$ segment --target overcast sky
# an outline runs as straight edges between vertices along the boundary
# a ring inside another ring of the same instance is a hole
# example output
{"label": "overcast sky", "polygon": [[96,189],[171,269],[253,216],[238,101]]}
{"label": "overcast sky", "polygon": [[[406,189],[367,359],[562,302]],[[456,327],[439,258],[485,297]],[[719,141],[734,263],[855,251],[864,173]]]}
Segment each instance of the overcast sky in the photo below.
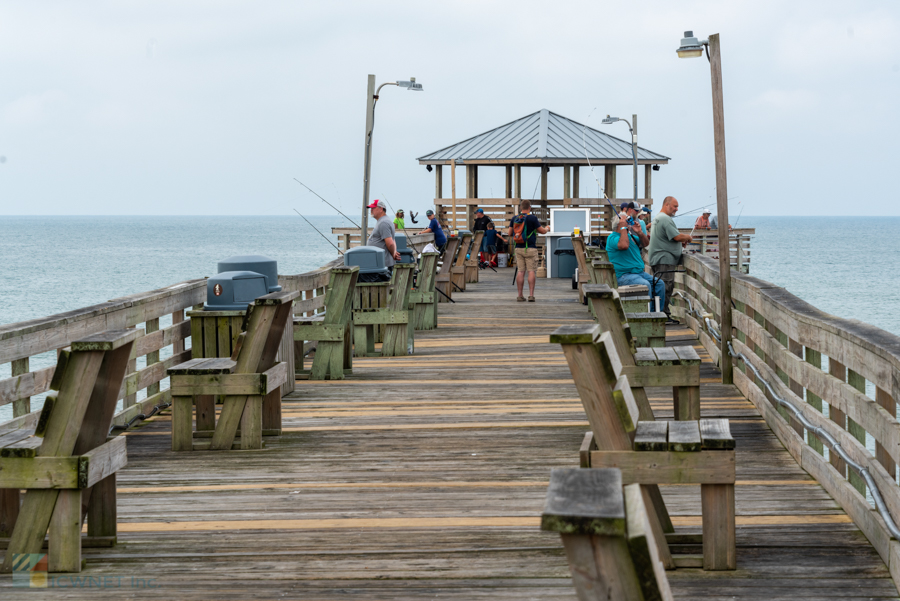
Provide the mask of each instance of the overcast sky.
{"label": "overcast sky", "polygon": [[[240,1],[5,2],[0,6],[0,214],[291,214],[292,206],[311,214],[328,214],[331,210],[292,180],[295,176],[355,217],[361,202],[366,76],[374,72],[379,83],[415,76],[425,86],[422,94],[386,87],[378,107],[373,149],[373,197],[387,196],[394,207],[425,211],[434,197],[434,178],[414,158],[543,108],[625,138],[625,124],[600,125],[605,114],[639,115],[640,145],[673,158],[654,178],[654,198],[677,195],[684,210],[715,200],[710,81],[707,59],[678,60],[675,50],[686,28],[700,37],[721,33],[731,214],[777,215],[881,213],[900,216],[892,175],[900,129],[900,31],[897,2],[771,1],[688,2],[526,1],[380,2]],[[482,171],[480,196],[503,196],[501,170]],[[619,197],[629,194],[630,166],[618,171]],[[582,196],[595,196],[597,185],[583,169]],[[560,196],[561,182],[553,175],[550,196]],[[536,179],[526,173],[525,192]]]}

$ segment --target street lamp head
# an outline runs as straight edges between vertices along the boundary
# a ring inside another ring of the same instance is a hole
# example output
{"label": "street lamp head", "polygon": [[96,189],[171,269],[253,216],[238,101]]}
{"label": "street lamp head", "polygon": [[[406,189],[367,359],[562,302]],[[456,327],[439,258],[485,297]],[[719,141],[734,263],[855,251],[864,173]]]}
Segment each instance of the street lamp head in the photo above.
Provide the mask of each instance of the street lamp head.
{"label": "street lamp head", "polygon": [[396,82],[398,86],[406,88],[410,91],[423,91],[423,87],[422,84],[416,83],[416,77],[411,77],[409,81],[398,81]]}
{"label": "street lamp head", "polygon": [[602,118],[602,123],[606,124],[610,124],[619,121],[620,119],[616,117],[610,117],[608,114],[607,117],[603,119]]}
{"label": "street lamp head", "polygon": [[704,43],[695,38],[692,31],[684,31],[684,37],[681,41],[681,46],[677,49],[677,53],[680,58],[693,58],[702,56]]}

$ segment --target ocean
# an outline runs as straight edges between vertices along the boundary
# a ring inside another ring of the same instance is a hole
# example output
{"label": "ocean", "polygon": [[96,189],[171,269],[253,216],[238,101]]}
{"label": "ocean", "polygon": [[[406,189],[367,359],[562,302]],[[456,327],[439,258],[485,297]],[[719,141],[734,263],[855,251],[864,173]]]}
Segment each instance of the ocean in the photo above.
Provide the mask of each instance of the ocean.
{"label": "ocean", "polygon": [[[313,270],[336,257],[336,250],[296,214],[278,217],[140,216],[0,216],[0,325],[42,317],[216,273],[216,261],[238,254],[262,254],[278,260],[279,273],[295,274]],[[750,274],[783,287],[822,310],[846,318],[858,319],[900,335],[900,314],[895,309],[900,299],[900,276],[894,268],[900,261],[900,217],[882,217],[865,221],[841,217],[742,217],[737,226],[757,228],[751,246]],[[330,228],[350,225],[341,216],[306,216],[335,244]],[[53,352],[31,359],[31,370],[54,363]],[[691,227],[696,216],[675,217],[680,226]],[[0,379],[10,376],[10,364],[0,365]],[[0,422],[9,418],[10,406],[0,407]]]}

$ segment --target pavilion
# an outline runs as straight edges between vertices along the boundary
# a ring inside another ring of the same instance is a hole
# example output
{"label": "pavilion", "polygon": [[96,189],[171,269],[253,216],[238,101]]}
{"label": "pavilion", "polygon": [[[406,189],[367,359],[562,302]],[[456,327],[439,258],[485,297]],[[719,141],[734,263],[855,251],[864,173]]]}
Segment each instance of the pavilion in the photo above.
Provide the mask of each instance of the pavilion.
{"label": "pavilion", "polygon": [[[471,227],[475,208],[480,207],[497,223],[505,223],[516,213],[518,204],[522,198],[522,168],[541,168],[540,199],[533,201],[535,214],[545,223],[549,217],[549,209],[555,207],[591,207],[593,233],[608,228],[612,212],[605,198],[579,198],[580,168],[584,166],[603,167],[605,195],[616,204],[633,198],[618,199],[616,192],[616,166],[633,166],[631,143],[583,125],[546,109],[542,110],[418,158],[419,163],[436,172],[435,210],[440,219],[452,229]],[[506,183],[505,198],[479,198],[478,179],[479,167],[505,167]],[[644,166],[644,198],[639,202],[652,205],[651,186],[652,171],[669,162],[669,157],[638,147],[637,163]],[[451,199],[443,198],[443,165],[466,166],[465,196],[455,199],[455,169],[451,169]],[[551,168],[563,168],[563,190],[560,198],[551,198],[548,193],[548,175]],[[627,185],[622,189],[632,191],[630,170]]]}

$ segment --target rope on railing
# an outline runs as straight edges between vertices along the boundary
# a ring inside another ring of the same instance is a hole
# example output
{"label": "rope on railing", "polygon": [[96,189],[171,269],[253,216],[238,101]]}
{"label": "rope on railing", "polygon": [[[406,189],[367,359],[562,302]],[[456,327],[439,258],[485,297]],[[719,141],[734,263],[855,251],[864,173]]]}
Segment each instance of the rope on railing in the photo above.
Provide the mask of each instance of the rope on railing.
{"label": "rope on railing", "polygon": [[[771,396],[778,404],[786,409],[811,433],[829,447],[830,451],[836,453],[846,464],[863,478],[871,493],[877,509],[893,538],[900,540],[900,531],[889,511],[874,479],[869,472],[867,468],[853,461],[837,440],[826,430],[810,422],[794,405],[777,394],[773,388],[756,367],[741,353],[735,352],[729,340],[728,351],[730,356],[743,362],[745,366],[752,370],[758,380],[762,382]],[[704,317],[695,311],[689,298],[678,290],[679,295],[688,303],[690,313],[704,320],[709,331],[717,341],[721,342],[721,336],[715,329],[708,318]]]}

